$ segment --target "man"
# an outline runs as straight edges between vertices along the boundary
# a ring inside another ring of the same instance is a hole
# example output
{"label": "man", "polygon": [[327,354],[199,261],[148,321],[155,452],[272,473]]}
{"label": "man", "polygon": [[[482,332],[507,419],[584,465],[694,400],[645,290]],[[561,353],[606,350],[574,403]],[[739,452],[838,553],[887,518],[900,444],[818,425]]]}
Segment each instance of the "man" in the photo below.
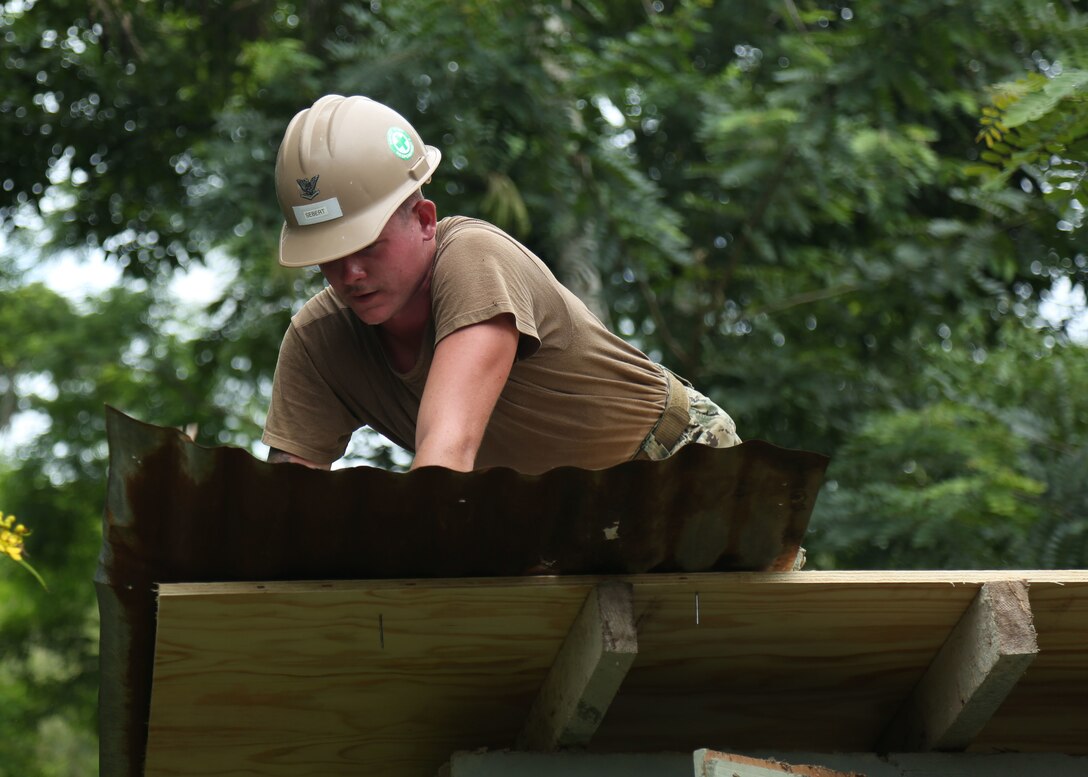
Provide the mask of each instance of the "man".
{"label": "man", "polygon": [[503,465],[531,475],[562,465],[598,469],[636,458],[663,459],[691,441],[725,448],[740,442],[727,413],[607,329],[529,250],[492,225],[460,216],[438,220],[435,205],[420,193],[442,159],[400,114],[366,97],[329,95],[295,116],[285,132],[276,163],[277,195],[285,217],[278,260],[286,267],[319,266],[329,284],[294,317],[282,343],[263,440],[271,448],[269,459],[327,468],[342,455],[353,431],[367,424],[416,455],[412,467],[438,465],[459,471]]}

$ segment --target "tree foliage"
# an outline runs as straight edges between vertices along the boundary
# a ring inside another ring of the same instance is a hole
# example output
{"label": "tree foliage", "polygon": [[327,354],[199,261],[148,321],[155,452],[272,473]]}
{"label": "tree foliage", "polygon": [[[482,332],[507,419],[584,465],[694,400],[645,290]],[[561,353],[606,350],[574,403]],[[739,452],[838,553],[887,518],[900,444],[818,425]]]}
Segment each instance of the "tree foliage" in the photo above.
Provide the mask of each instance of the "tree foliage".
{"label": "tree foliage", "polygon": [[[97,613],[91,581],[101,540],[99,528],[106,487],[106,453],[103,402],[134,409],[136,415],[179,426],[193,420],[193,409],[213,398],[212,389],[190,364],[190,346],[167,332],[151,293],[116,289],[80,308],[39,283],[19,283],[12,277],[0,290],[0,392],[18,412],[39,414],[49,421],[49,430],[20,445],[17,457],[0,467],[0,503],[5,511],[18,514],[35,528],[24,544],[49,586],[48,592],[12,564],[0,569],[0,723],[5,731],[25,733],[0,739],[0,774],[92,774],[95,764],[94,713],[97,690]],[[204,406],[199,417],[207,421],[217,418]]]}
{"label": "tree foliage", "polygon": [[[0,723],[15,735],[0,739],[0,775],[92,773],[96,630],[91,588],[105,478],[104,402],[159,425],[198,425],[200,443],[252,446],[257,438],[279,342],[292,310],[321,282],[317,274],[279,269],[274,260],[281,218],[273,194],[273,163],[281,132],[292,115],[325,92],[364,93],[398,108],[445,157],[428,191],[441,212],[488,217],[538,252],[614,329],[697,384],[733,414],[742,436],[826,452],[833,460],[806,544],[816,567],[1082,567],[1088,559],[1085,345],[1071,337],[1075,321],[1043,315],[1056,287],[1083,292],[1088,276],[1084,251],[1086,19],[1072,4],[1023,0],[728,3],[696,0],[513,3],[490,0],[330,3],[313,0],[173,0],[144,3],[21,0],[0,5],[4,63],[0,101],[0,426],[35,416],[47,425],[0,462],[0,507],[34,526],[26,548],[52,588],[48,594],[13,564],[0,568]],[[103,255],[125,271],[121,286],[80,303],[42,285],[34,266],[60,255]],[[180,308],[167,289],[175,273],[216,258],[234,273],[205,311]],[[389,464],[388,449],[362,453]]]}
{"label": "tree foliage", "polygon": [[992,89],[992,106],[983,106],[979,138],[988,146],[981,158],[994,167],[980,171],[990,177],[992,188],[1005,186],[1012,177],[1020,177],[1020,185],[1028,190],[1038,188],[1057,216],[1058,229],[1070,231],[1081,228],[1088,202],[1088,69],[1062,71],[1049,76],[1034,72],[1021,79],[996,85]]}
{"label": "tree foliage", "polygon": [[824,519],[809,540],[818,551],[813,561],[855,568],[1057,568],[1084,566],[1088,553],[1088,489],[1079,475],[1088,463],[1088,402],[1078,387],[1088,376],[1085,348],[1015,325],[1002,328],[993,349],[982,353],[961,342],[931,349],[923,378],[934,394],[932,400],[916,408],[869,412],[832,464],[829,485],[821,496]]}

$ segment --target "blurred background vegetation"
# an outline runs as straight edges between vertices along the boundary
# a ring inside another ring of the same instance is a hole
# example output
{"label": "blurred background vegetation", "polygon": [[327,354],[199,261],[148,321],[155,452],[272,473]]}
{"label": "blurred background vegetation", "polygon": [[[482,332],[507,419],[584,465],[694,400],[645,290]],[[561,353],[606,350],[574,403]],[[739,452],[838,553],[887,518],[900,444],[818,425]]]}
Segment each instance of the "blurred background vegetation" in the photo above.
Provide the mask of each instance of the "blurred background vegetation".
{"label": "blurred background vegetation", "polygon": [[[429,193],[443,212],[490,218],[536,250],[618,332],[683,374],[731,412],[743,436],[827,453],[833,461],[806,540],[812,568],[1082,568],[1088,560],[1088,329],[1083,318],[1088,157],[1088,27],[1081,2],[911,0],[731,2],[644,0],[326,2],[321,0],[5,1],[0,13],[0,509],[29,526],[28,556],[50,584],[48,593],[17,564],[0,562],[0,777],[96,773],[97,614],[91,582],[98,550],[106,473],[103,404],[158,425],[198,425],[198,443],[239,445],[261,455],[258,439],[280,336],[320,275],[280,269],[274,262],[280,219],[273,192],[274,153],[288,118],[326,92],[367,94],[400,110],[445,157]],[[404,456],[360,435],[355,458],[393,467]],[[82,295],[64,284],[93,266],[111,280]],[[203,279],[199,303],[178,294],[178,278]]]}

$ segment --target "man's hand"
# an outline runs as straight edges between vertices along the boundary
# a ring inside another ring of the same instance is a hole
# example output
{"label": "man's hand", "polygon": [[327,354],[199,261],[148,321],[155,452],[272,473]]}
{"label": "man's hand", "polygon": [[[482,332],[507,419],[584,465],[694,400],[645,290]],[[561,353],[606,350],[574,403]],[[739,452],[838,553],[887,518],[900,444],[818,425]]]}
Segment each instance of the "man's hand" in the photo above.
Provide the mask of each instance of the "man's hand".
{"label": "man's hand", "polygon": [[435,465],[461,471],[471,470],[490,417],[514,363],[519,337],[512,314],[502,314],[486,321],[457,330],[443,339],[436,347],[421,402],[416,431],[416,454],[412,468]]}
{"label": "man's hand", "polygon": [[321,465],[282,450],[274,448],[270,448],[267,458],[268,463],[292,463],[299,464],[314,469],[330,470],[332,465]]}

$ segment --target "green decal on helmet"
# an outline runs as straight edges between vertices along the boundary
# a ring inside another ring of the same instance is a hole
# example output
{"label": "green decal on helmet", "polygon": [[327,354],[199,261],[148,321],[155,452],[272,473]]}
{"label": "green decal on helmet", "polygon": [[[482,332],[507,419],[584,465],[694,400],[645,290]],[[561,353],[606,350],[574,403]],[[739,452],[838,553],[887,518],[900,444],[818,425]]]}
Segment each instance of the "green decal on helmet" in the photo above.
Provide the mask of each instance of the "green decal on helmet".
{"label": "green decal on helmet", "polygon": [[407,160],[411,158],[414,152],[414,145],[412,140],[408,133],[397,127],[391,127],[387,133],[387,141],[390,148],[396,156],[403,160]]}

